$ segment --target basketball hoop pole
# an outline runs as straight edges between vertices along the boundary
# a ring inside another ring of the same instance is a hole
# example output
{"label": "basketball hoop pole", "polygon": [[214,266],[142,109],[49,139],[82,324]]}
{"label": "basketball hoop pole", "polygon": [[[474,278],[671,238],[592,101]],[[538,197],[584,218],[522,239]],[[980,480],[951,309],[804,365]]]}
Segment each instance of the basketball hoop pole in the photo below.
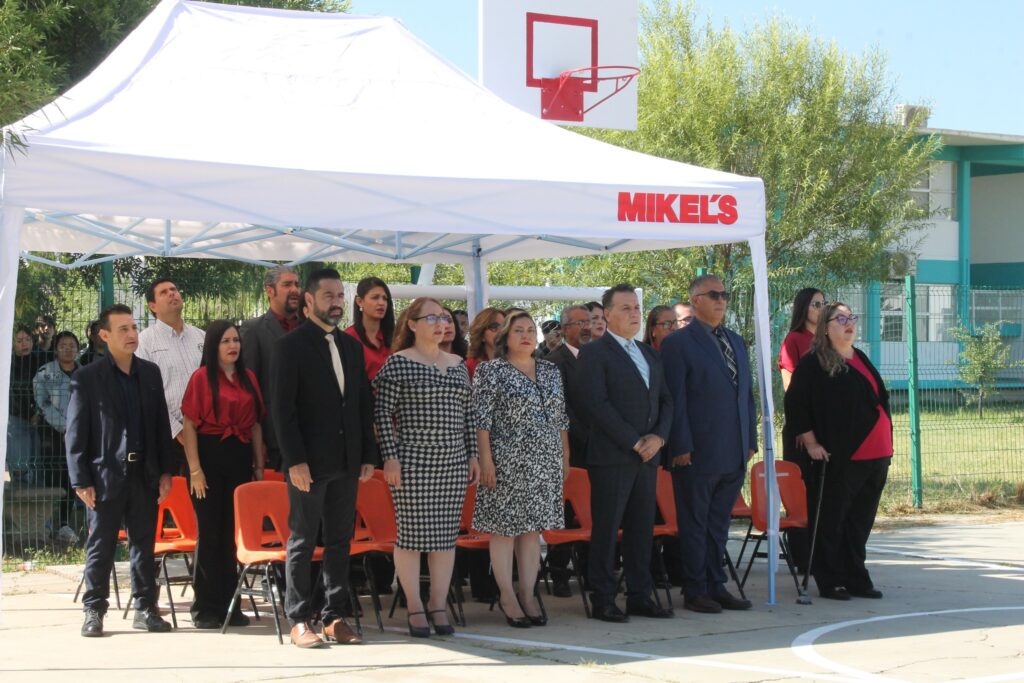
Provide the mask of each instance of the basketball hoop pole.
{"label": "basketball hoop pole", "polygon": [[[598,106],[623,90],[636,78],[640,71],[637,67],[612,65],[608,66],[595,65],[588,67],[582,67],[563,71],[558,78],[541,79],[541,118],[547,120],[582,122],[585,115]],[[584,87],[589,84],[596,84],[604,81],[614,81],[613,91],[584,109]],[[620,70],[626,72],[617,75],[599,76],[600,70]],[[585,72],[591,72],[589,77],[581,77],[576,75]]]}

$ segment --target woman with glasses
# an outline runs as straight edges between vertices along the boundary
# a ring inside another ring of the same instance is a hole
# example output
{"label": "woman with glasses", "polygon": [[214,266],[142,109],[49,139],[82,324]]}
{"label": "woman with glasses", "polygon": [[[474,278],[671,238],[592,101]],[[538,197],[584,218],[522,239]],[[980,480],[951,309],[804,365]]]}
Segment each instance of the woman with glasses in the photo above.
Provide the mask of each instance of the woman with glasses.
{"label": "woman with glasses", "polygon": [[[481,466],[481,487],[477,495],[472,528],[491,534],[490,553],[493,573],[500,592],[499,605],[509,625],[515,627],[544,626],[546,622],[534,593],[540,562],[540,531],[564,527],[562,485],[569,472],[568,420],[560,370],[551,362],[534,358],[536,326],[528,312],[514,312],[507,317],[496,338],[497,359],[481,366],[474,380],[473,399]],[[519,582],[518,593],[513,587],[513,556],[517,562]]]}
{"label": "woman with glasses", "polygon": [[469,348],[466,363],[471,380],[479,364],[493,359],[495,355],[495,339],[498,332],[505,320],[505,312],[498,308],[488,307],[476,315],[470,327],[470,337]]}
{"label": "woman with glasses", "polygon": [[[815,288],[804,288],[797,292],[793,300],[791,320],[789,331],[782,343],[778,363],[784,391],[788,390],[792,375],[801,359],[810,348],[825,300],[823,292]],[[804,451],[796,445],[795,434],[784,424],[782,435],[783,459],[795,463],[800,467],[808,495],[808,505],[813,503],[812,495],[814,490],[811,463]],[[805,570],[809,548],[809,537],[806,529],[792,528],[785,531],[786,539],[790,546],[794,561],[801,572]]]}
{"label": "woman with glasses", "polygon": [[[475,483],[479,475],[475,432],[471,412],[469,375],[461,358],[440,349],[446,326],[453,322],[438,301],[423,297],[415,299],[399,318],[392,354],[374,380],[376,392],[375,418],[385,478],[392,490],[398,531],[394,554],[395,568],[407,600],[409,633],[415,637],[429,637],[431,622],[438,636],[455,633],[447,618],[445,607],[455,559],[455,546],[467,485]],[[420,553],[427,553],[430,581],[429,598],[425,608],[420,597]]]}
{"label": "woman with glasses", "polygon": [[653,347],[655,351],[659,351],[662,340],[677,328],[676,316],[674,311],[671,307],[664,305],[659,305],[652,308],[648,313],[645,325],[644,342]]}
{"label": "woman with glasses", "polygon": [[893,450],[892,429],[888,393],[881,377],[867,356],[854,346],[857,318],[844,303],[832,302],[823,307],[810,350],[797,366],[785,398],[786,424],[824,477],[821,509],[815,553],[810,567],[822,597],[838,600],[849,600],[851,596],[880,599],[883,593],[875,588],[865,564],[866,544],[873,525]]}

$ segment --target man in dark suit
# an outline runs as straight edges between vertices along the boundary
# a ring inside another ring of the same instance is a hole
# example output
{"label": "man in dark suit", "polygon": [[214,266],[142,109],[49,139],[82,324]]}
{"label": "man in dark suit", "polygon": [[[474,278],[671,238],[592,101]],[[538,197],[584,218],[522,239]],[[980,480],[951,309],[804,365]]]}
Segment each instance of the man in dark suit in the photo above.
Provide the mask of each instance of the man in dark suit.
{"label": "man in dark suit", "polygon": [[133,355],[138,345],[138,331],[130,308],[118,304],[105,309],[100,318],[102,340],[107,344],[107,356],[77,371],[72,377],[65,437],[70,483],[88,509],[89,533],[86,549],[83,637],[103,636],[103,618],[108,606],[109,580],[119,530],[123,521],[128,534],[132,591],[136,611],[132,628],[154,632],[168,632],[172,627],[158,615],[154,555],[158,503],[170,492],[172,474],[177,468],[177,459],[170,447],[170,426],[160,370],[156,365]]}
{"label": "man in dark suit", "polygon": [[279,265],[268,270],[264,277],[264,285],[270,309],[264,315],[245,321],[240,328],[243,358],[246,366],[256,375],[265,404],[265,417],[262,423],[262,432],[266,448],[266,461],[268,468],[279,469],[281,460],[279,448],[272,416],[271,368],[274,346],[279,338],[300,326],[298,315],[302,294],[297,273],[289,266]]}
{"label": "man in dark suit", "polygon": [[660,346],[667,382],[674,400],[674,413],[667,453],[673,473],[684,576],[684,607],[697,612],[717,613],[724,609],[749,610],[751,602],[731,595],[725,588],[726,576],[722,566],[733,505],[742,486],[748,461],[757,448],[757,430],[749,358],[742,338],[722,325],[730,295],[717,275],[701,275],[692,282],[689,293],[696,320],[688,326],[669,335]]}
{"label": "man in dark suit", "polygon": [[[577,467],[586,467],[586,446],[588,427],[582,419],[578,396],[580,380],[578,374],[578,356],[580,348],[591,340],[590,312],[585,305],[566,306],[561,312],[560,321],[564,343],[546,355],[545,359],[555,364],[561,372],[566,403],[566,410],[569,420],[570,466]],[[552,592],[557,597],[572,597],[567,567],[571,555],[564,546],[553,546],[548,549],[547,561],[553,580]],[[565,511],[567,529],[577,525],[571,508],[567,507]],[[585,569],[580,567],[581,574],[585,574]]]}
{"label": "man in dark suit", "polygon": [[353,530],[358,481],[371,478],[378,455],[373,429],[373,399],[365,369],[361,343],[336,329],[344,311],[344,292],[338,271],[325,269],[314,272],[309,278],[304,296],[309,315],[307,321],[275,343],[271,388],[274,425],[288,482],[290,538],[287,545],[285,610],[292,625],[291,641],[300,648],[319,647],[325,643],[314,631],[310,564],[321,524],[324,550],[323,563],[326,605],[322,614],[324,638],[343,643],[362,642],[341,617],[347,600],[350,540]]}
{"label": "man in dark suit", "polygon": [[[582,380],[579,397],[591,428],[587,442],[587,463],[591,482],[593,530],[588,563],[592,603],[595,617],[610,622],[626,622],[629,614],[661,618],[672,617],[672,610],[658,606],[652,599],[651,555],[656,506],[656,485],[660,451],[668,436],[672,413],[672,400],[665,383],[660,358],[650,347],[634,340],[643,319],[634,287],[621,283],[605,292],[602,301],[607,326],[606,335],[580,348],[579,373]],[[623,529],[622,552],[627,591],[627,614],[615,605],[617,582],[614,569],[617,532]]]}

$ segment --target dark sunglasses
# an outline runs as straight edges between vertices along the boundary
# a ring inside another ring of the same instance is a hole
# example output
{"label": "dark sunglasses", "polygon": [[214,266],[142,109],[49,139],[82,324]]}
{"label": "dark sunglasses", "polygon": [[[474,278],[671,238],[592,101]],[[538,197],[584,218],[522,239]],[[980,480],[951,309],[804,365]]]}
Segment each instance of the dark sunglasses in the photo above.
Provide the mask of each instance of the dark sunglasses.
{"label": "dark sunglasses", "polygon": [[494,322],[494,323],[489,324],[486,328],[487,330],[492,331],[498,331],[501,327],[501,323]]}
{"label": "dark sunglasses", "polygon": [[826,305],[824,301],[813,301],[809,303],[809,307],[812,308],[819,309],[825,306]]}
{"label": "dark sunglasses", "polygon": [[723,290],[722,291],[713,290],[700,294],[694,296],[707,296],[716,301],[721,300],[727,303],[731,298],[731,293]]}
{"label": "dark sunglasses", "polygon": [[844,314],[839,314],[828,320],[831,321],[836,321],[840,323],[840,325],[844,326],[851,323],[855,323],[859,319],[857,315],[852,314],[848,316]]}

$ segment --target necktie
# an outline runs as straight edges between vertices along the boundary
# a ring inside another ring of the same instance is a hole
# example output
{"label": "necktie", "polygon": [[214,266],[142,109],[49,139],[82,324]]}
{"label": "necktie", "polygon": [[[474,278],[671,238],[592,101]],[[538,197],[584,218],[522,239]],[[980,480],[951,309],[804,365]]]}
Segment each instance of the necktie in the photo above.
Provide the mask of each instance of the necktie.
{"label": "necktie", "polygon": [[647,387],[650,388],[649,367],[646,360],[643,356],[641,351],[633,340],[629,340],[626,344],[625,347],[628,354],[640,373]]}
{"label": "necktie", "polygon": [[340,356],[333,333],[325,335],[330,352],[333,367],[339,388],[344,397],[345,392],[345,378]]}
{"label": "necktie", "polygon": [[738,375],[737,364],[735,354],[725,335],[724,328],[720,325],[714,329],[714,334],[718,342],[727,366],[730,378],[734,386],[738,386]]}

